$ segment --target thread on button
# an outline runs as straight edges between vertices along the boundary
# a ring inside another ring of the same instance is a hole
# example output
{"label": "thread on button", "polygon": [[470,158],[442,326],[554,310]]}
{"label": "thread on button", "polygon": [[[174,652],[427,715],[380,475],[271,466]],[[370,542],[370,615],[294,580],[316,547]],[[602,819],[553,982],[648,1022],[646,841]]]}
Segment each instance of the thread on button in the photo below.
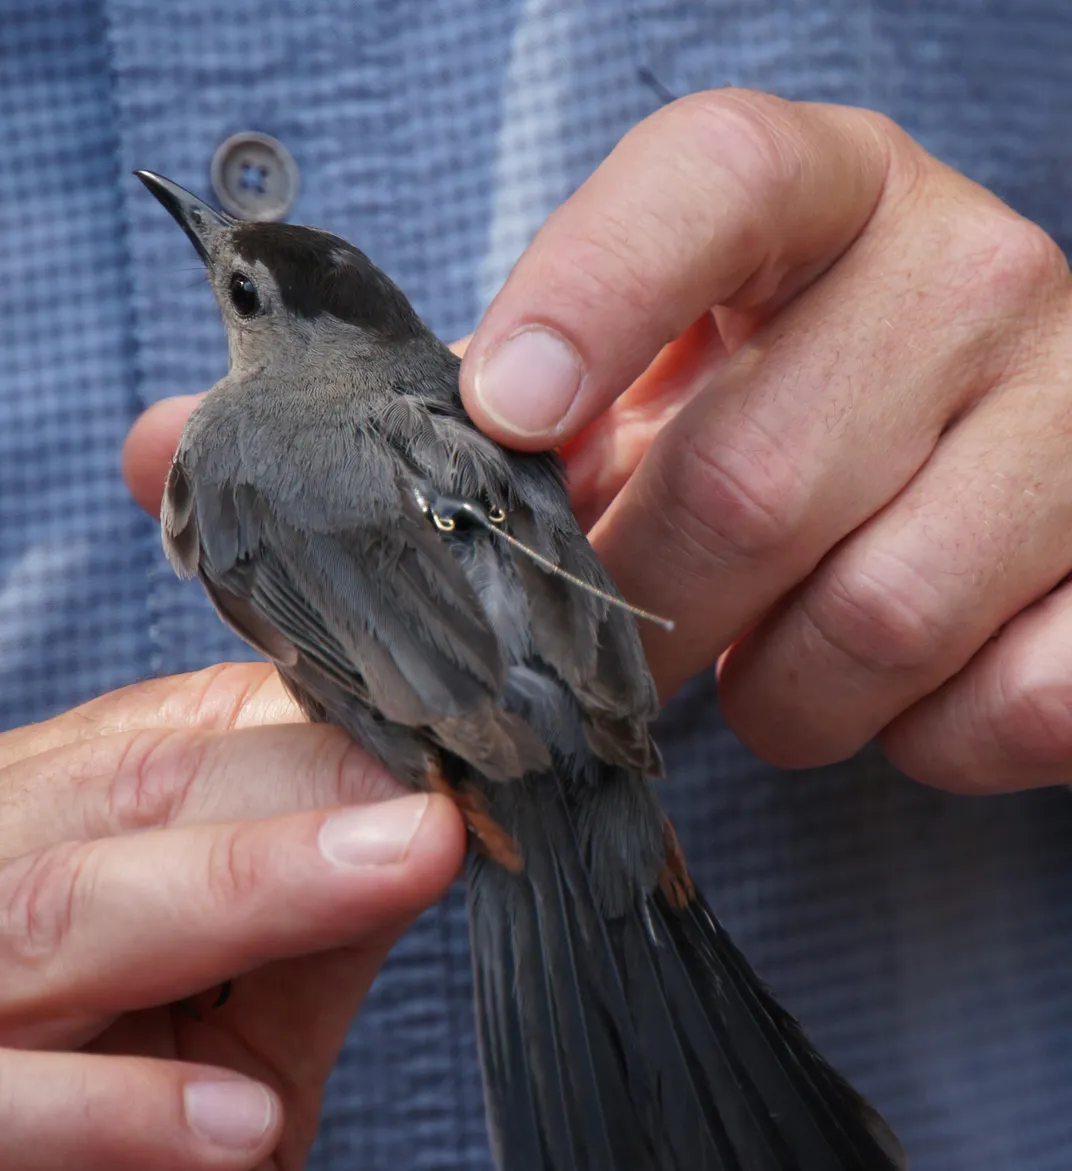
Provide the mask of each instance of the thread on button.
{"label": "thread on button", "polygon": [[268,171],[266,167],[244,160],[241,164],[240,179],[240,185],[243,189],[252,191],[258,194],[265,194],[267,190]]}

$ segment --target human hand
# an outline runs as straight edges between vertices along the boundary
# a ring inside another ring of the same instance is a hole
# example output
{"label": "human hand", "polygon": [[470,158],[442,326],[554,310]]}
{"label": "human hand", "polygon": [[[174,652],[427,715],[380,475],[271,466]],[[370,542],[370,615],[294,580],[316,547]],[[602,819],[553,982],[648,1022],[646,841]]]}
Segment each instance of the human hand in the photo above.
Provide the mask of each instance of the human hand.
{"label": "human hand", "polygon": [[[391,945],[412,918],[442,894],[460,867],[466,834],[454,805],[441,797],[408,794],[338,729],[305,725],[270,667],[251,663],[143,683],[97,699],[53,720],[0,735],[0,1166],[25,1171],[187,1171],[301,1167],[317,1126],[321,1091],[355,1012]],[[213,1010],[211,988],[238,976],[227,1006]],[[196,1016],[173,1002],[195,996]]]}
{"label": "human hand", "polygon": [[664,696],[720,655],[720,698],[729,725],[760,755],[783,766],[814,766],[847,757],[875,736],[900,768],[924,782],[975,793],[1040,785],[1072,778],[1072,585],[1061,584],[1072,568],[1072,462],[1069,458],[1072,321],[1068,265],[1055,242],[983,189],[935,160],[885,118],[867,111],[789,102],[745,91],[721,91],[676,101],[632,130],[595,174],[543,227],[480,324],[462,366],[463,396],[474,419],[495,438],[525,450],[564,444],[579,510],[594,525],[593,541],[628,601],[675,619],[674,634],[644,628],[649,657]]}

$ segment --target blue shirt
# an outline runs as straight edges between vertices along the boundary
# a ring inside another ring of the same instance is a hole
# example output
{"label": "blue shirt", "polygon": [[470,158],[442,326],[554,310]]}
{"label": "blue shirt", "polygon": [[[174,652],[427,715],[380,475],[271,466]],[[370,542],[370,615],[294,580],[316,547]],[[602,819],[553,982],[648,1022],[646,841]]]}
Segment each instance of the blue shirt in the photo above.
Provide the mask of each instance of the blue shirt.
{"label": "blue shirt", "polygon": [[[1066,0],[314,0],[190,0],[180,7],[147,0],[0,0],[0,727],[36,720],[133,679],[246,655],[214,617],[198,587],[176,581],[162,559],[156,525],[129,501],[119,475],[119,445],[133,418],[153,400],[210,386],[226,368],[222,326],[189,245],[128,172],[148,166],[205,195],[214,147],[234,131],[262,130],[285,142],[301,166],[302,195],[291,217],[351,237],[398,280],[436,331],[448,338],[468,331],[537,226],[590,172],[627,128],[676,94],[731,83],[886,110],[936,154],[994,189],[1069,247],[1072,243],[1072,20]],[[873,1098],[904,1138],[914,1171],[1066,1171],[1072,1157],[1072,801],[1058,790],[978,802],[912,785],[871,752],[841,767],[786,778],[748,755],[721,724],[710,677],[696,681],[667,712],[661,734],[671,778],[664,789],[699,878],[738,942],[831,1058]],[[458,891],[425,916],[397,949],[356,1023],[327,1095],[314,1169],[477,1171],[488,1166],[472,1021],[464,903]]]}

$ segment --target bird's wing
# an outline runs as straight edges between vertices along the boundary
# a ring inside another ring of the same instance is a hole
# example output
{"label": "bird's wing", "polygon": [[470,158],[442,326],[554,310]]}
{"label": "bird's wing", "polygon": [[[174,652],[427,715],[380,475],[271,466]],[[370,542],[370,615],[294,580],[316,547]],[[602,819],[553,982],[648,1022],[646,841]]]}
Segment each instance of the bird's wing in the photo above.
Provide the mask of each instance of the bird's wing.
{"label": "bird's wing", "polygon": [[[498,552],[515,572],[494,574],[494,587],[480,592],[487,613],[510,607],[523,615],[531,653],[557,674],[582,712],[587,745],[601,759],[658,776],[663,768],[647,726],[658,713],[658,700],[632,615],[612,606],[500,541]],[[464,496],[488,496],[489,502],[506,506],[505,531],[532,551],[607,596],[619,594],[572,514],[562,464],[555,453],[520,453],[503,451],[475,429],[458,399],[431,404],[404,396],[396,400],[382,420],[381,433],[425,467],[441,467],[448,452],[456,492]]]}
{"label": "bird's wing", "polygon": [[[567,683],[583,714],[588,745],[599,758],[655,776],[662,773],[662,763],[647,727],[658,713],[658,700],[633,616],[520,554],[513,559],[526,595],[534,651]],[[557,459],[523,457],[513,463],[521,503],[507,517],[507,529],[518,541],[604,595],[621,596],[572,515]]]}
{"label": "bird's wing", "polygon": [[273,508],[256,485],[197,474],[186,466],[180,450],[167,481],[162,517],[165,548],[177,570],[200,577],[221,616],[241,637],[278,664],[285,677],[298,683],[312,710],[367,738],[365,724],[353,729],[356,702],[371,710],[377,718],[410,728],[466,760],[491,779],[506,779],[549,766],[547,746],[524,720],[501,707],[506,668],[498,639],[461,565],[421,511],[407,484],[399,483],[391,525],[350,520],[344,527],[314,522],[302,529],[288,521],[285,509]]}

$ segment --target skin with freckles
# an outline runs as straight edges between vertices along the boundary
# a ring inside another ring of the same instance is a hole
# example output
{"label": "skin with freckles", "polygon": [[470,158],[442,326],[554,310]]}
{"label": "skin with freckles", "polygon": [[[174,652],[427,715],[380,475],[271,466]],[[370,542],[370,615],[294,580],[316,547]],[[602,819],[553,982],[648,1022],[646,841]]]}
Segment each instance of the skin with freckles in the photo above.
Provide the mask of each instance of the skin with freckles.
{"label": "skin with freckles", "polygon": [[[453,804],[442,797],[409,796],[340,730],[306,726],[269,666],[244,664],[134,685],[54,719],[0,736],[0,1157],[0,1165],[27,1171],[269,1168],[298,1171],[316,1132],[320,1094],[354,1015],[394,940],[424,907],[439,898],[459,869],[466,833]],[[211,1011],[219,984],[240,974],[226,1007]]]}

